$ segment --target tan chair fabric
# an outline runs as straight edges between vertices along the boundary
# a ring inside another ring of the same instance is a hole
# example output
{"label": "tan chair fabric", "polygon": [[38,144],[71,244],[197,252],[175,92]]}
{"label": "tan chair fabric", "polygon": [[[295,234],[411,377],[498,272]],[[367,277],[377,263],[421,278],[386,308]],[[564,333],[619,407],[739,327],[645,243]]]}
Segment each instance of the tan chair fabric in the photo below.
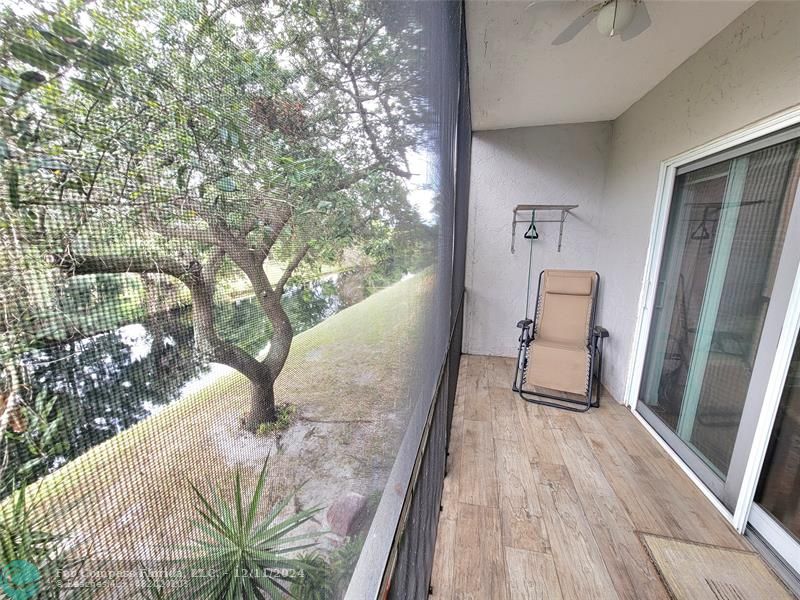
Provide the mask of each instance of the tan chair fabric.
{"label": "tan chair fabric", "polygon": [[529,366],[527,381],[529,385],[582,395],[586,393],[589,383],[590,355],[588,347],[589,342],[593,297],[597,276],[593,271],[545,270],[542,278],[536,336],[530,347]]}

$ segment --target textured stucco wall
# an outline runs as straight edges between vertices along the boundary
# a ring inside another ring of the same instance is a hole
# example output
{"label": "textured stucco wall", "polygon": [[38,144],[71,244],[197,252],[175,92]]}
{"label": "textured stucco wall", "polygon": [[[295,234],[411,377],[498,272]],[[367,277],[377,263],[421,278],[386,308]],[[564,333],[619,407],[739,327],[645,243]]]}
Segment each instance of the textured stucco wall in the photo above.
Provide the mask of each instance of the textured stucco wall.
{"label": "textured stucco wall", "polygon": [[464,352],[511,356],[516,350],[514,325],[524,312],[524,291],[527,260],[523,242],[515,256],[509,253],[511,209],[519,202],[578,203],[577,217],[568,220],[562,254],[555,253],[554,225],[540,227],[542,239],[535,249],[534,272],[546,267],[596,268],[603,278],[598,321],[610,330],[604,365],[605,385],[622,402],[627,376],[661,161],[800,103],[800,1],[760,1],[743,14],[611,124],[582,124],[481,132],[474,135],[471,183]]}
{"label": "textured stucco wall", "polygon": [[600,320],[611,332],[605,359],[605,381],[614,397],[622,401],[628,372],[634,331],[655,202],[659,168],[662,161],[800,103],[800,2],[762,1],[753,6],[622,115],[613,124],[612,143],[602,207],[601,240],[598,251],[601,272],[606,278],[600,304]]}
{"label": "textured stucco wall", "polygon": [[[515,255],[510,252],[512,209],[522,203],[575,204],[581,205],[566,222],[561,254],[557,253],[558,223],[545,223],[537,227],[541,238],[534,245],[533,277],[543,268],[597,268],[598,232],[600,205],[611,131],[608,123],[563,125],[477,132],[473,136],[466,278],[466,299],[464,349],[466,353],[511,356],[516,352],[518,331],[514,324],[524,316],[529,242],[522,237],[526,227],[518,225]],[[558,216],[549,212],[545,218]]]}

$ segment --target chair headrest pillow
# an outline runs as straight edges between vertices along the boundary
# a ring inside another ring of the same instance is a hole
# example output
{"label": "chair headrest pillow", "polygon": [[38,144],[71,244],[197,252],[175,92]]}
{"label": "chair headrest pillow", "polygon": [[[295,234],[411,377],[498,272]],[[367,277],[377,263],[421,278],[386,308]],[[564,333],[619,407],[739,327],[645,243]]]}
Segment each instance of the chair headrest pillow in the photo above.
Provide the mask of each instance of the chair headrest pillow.
{"label": "chair headrest pillow", "polygon": [[566,295],[589,296],[592,292],[593,278],[593,273],[589,272],[565,272],[551,271],[546,273],[547,279],[545,286],[545,293]]}

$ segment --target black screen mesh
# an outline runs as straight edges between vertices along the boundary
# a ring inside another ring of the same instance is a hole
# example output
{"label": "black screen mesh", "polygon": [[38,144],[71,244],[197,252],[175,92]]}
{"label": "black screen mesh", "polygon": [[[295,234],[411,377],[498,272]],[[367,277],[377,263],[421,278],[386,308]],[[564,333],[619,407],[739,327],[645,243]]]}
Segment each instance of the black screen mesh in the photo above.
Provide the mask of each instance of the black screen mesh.
{"label": "black screen mesh", "polygon": [[[459,366],[462,330],[471,129],[463,7],[455,3],[429,3],[416,5],[427,25],[428,45],[440,59],[432,68],[438,86],[430,87],[430,98],[439,121],[433,137],[435,153],[439,158],[438,184],[441,215],[438,261],[437,324],[428,335],[421,351],[417,371],[436,377],[424,380],[388,483],[348,593],[347,598],[385,597],[398,598],[425,598],[428,593],[446,463],[447,447]],[[380,589],[374,579],[382,573]]]}
{"label": "black screen mesh", "polygon": [[[418,402],[430,403],[450,341],[463,288],[464,218],[466,171],[455,171],[456,160],[468,160],[469,127],[461,30],[461,5],[452,3],[256,0],[107,0],[86,3],[42,1],[0,4],[0,191],[0,444],[0,587],[9,597],[184,598],[265,597],[338,598],[344,595],[384,491]],[[422,561],[404,549],[400,569],[409,597],[423,594],[429,574],[435,517],[429,506],[412,524],[426,534]],[[429,439],[443,453],[459,342],[437,397],[444,398]],[[439,458],[425,469],[426,497],[438,501],[444,462]]]}

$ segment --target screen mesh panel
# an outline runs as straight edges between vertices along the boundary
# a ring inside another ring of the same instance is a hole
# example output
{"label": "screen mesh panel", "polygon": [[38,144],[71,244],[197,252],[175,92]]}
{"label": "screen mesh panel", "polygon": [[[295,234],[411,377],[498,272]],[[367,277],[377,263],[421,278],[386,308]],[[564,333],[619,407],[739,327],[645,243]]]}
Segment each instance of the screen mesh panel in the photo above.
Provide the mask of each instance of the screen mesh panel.
{"label": "screen mesh panel", "polygon": [[81,3],[0,1],[0,278],[0,444],[0,587],[9,597],[174,598],[268,597],[342,598],[372,526],[394,535],[398,521],[372,523],[380,504],[397,486],[390,478],[415,413],[433,414],[417,509],[404,531],[418,530],[420,555],[403,541],[393,593],[406,598],[426,594],[457,359],[463,273],[467,174],[455,165],[468,158],[469,127],[460,3],[260,0],[109,0]]}

